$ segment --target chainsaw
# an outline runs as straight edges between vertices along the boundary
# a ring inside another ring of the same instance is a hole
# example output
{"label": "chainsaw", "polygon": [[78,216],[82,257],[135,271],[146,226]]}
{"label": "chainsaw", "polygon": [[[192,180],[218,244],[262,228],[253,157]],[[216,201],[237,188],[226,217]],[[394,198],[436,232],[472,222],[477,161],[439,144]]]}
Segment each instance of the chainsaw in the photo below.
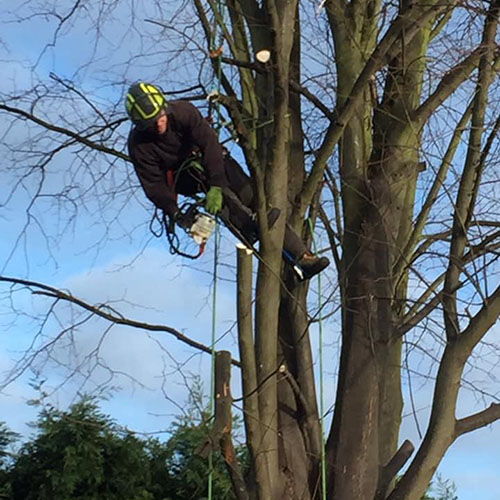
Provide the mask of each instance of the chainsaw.
{"label": "chainsaw", "polygon": [[164,215],[164,222],[171,253],[176,254],[192,259],[200,257],[203,253],[207,242],[210,238],[215,228],[216,222],[214,217],[201,211],[201,203],[189,202],[182,205],[179,209],[173,222],[182,228],[196,245],[198,249],[192,249],[193,245],[184,239],[181,241],[175,230],[175,224],[171,223],[169,224]]}

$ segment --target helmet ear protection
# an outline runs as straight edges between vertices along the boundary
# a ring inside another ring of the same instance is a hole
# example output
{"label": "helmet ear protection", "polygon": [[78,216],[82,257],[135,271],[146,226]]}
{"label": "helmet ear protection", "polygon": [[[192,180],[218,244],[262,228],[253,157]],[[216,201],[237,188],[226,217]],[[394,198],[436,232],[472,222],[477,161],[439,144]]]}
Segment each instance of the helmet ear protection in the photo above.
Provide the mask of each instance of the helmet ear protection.
{"label": "helmet ear protection", "polygon": [[167,108],[168,104],[161,90],[157,87],[151,84],[143,82],[139,82],[132,85],[127,92],[125,103],[127,114],[136,127],[143,130],[154,124],[161,112]]}

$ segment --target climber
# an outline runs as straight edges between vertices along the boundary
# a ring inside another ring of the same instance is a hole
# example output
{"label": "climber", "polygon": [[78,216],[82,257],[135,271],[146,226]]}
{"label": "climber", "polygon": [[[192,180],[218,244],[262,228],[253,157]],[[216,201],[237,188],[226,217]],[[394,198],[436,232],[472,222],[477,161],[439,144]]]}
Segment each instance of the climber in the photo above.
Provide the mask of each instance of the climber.
{"label": "climber", "polygon": [[[140,182],[147,197],[169,217],[170,228],[176,223],[185,229],[189,223],[178,209],[177,194],[193,196],[197,193],[205,193],[205,210],[213,215],[217,214],[229,229],[248,245],[252,245],[258,240],[258,228],[255,211],[255,198],[250,178],[239,165],[220,144],[216,133],[194,105],[184,100],[167,101],[160,88],[146,82],[137,82],[130,87],[126,96],[126,111],[133,124],[128,140],[128,150]],[[325,269],[329,264],[328,258],[315,256],[309,253],[304,243],[287,224],[285,232],[284,253],[289,256],[289,261],[301,269],[304,279],[308,279]],[[270,228],[280,215],[280,210],[273,208],[268,211],[268,223]]]}

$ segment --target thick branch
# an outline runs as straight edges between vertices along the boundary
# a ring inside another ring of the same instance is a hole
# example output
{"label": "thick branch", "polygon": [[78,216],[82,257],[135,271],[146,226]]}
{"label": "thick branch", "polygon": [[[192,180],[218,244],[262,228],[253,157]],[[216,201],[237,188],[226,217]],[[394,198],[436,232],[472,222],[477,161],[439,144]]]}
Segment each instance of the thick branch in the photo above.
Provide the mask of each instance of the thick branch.
{"label": "thick branch", "polygon": [[464,169],[461,178],[453,218],[453,235],[450,247],[449,265],[446,274],[444,286],[445,295],[443,299],[444,319],[447,337],[450,339],[458,335],[459,331],[457,312],[456,296],[451,291],[459,280],[461,269],[463,254],[467,241],[467,230],[470,225],[472,209],[474,205],[480,183],[481,172],[480,158],[485,116],[489,89],[493,79],[493,70],[492,63],[496,45],[495,41],[500,6],[498,0],[491,3],[485,23],[481,45],[484,47],[479,65],[478,78],[472,114],[470,135]]}
{"label": "thick branch", "polygon": [[265,73],[269,72],[269,67],[262,63],[258,61],[253,62],[251,61],[247,61],[239,60],[222,56],[221,55],[220,59],[222,63],[241,68],[249,69],[255,71],[259,73]]}
{"label": "thick branch", "polygon": [[480,59],[484,52],[484,47],[479,47],[467,57],[453,68],[447,72],[440,82],[436,89],[420,107],[415,110],[412,117],[412,121],[421,127],[435,111],[469,76],[477,66]]}
{"label": "thick branch", "polygon": [[444,13],[441,18],[437,20],[436,24],[432,29],[430,35],[430,41],[437,37],[442,30],[448,23],[454,11],[450,9],[450,10]]}
{"label": "thick branch", "polygon": [[346,2],[343,0],[325,0],[324,4],[327,10],[327,14],[331,25],[336,29],[344,26],[348,22],[348,18],[346,17],[345,12]]}
{"label": "thick branch", "polygon": [[237,500],[248,500],[249,496],[241,470],[240,466],[237,460],[231,435],[232,423],[232,417],[231,413],[232,399],[230,388],[231,364],[231,354],[227,351],[220,351],[216,353],[215,366],[215,383],[214,392],[215,407],[214,424],[206,441],[196,452],[205,458],[210,451],[220,450],[225,460],[226,465],[232,484],[234,493]]}
{"label": "thick branch", "polygon": [[375,498],[375,500],[385,500],[387,490],[392,480],[405,464],[408,460],[414,451],[414,445],[409,440],[405,440],[393,457],[382,469],[379,480],[379,484]]}
{"label": "thick branch", "polygon": [[[320,99],[299,83],[291,79],[289,82],[291,91],[301,94],[323,113],[329,120],[334,121],[335,119],[335,113],[330,110]],[[221,62],[234,66],[249,69],[261,73],[265,73],[269,72],[269,66],[259,62],[249,62],[225,57],[221,57]]]}
{"label": "thick branch", "polygon": [[486,426],[500,419],[500,404],[496,403],[492,403],[489,407],[482,411],[465,418],[457,420],[455,430],[455,434],[456,438],[464,434]]}
{"label": "thick branch", "polygon": [[453,158],[458,147],[463,133],[472,113],[472,103],[470,103],[461,118],[455,129],[432,185],[429,191],[416,220],[410,236],[394,267],[394,274],[399,279],[407,266],[416,259],[414,254],[409,261],[408,258],[422,233],[432,208],[442,187]]}
{"label": "thick branch", "polygon": [[268,25],[267,18],[265,11],[261,8],[256,0],[238,0],[238,3],[241,9],[241,13],[244,17],[247,23],[248,29],[251,35],[252,47],[255,53],[262,49],[267,49],[271,46],[272,35]]}
{"label": "thick branch", "polygon": [[[456,0],[445,7],[441,4],[432,6],[415,21],[405,12],[394,21],[372,54],[356,81],[349,96],[339,111],[337,120],[329,126],[322,144],[316,156],[311,172],[305,184],[299,199],[299,213],[303,214],[313,197],[318,184],[322,179],[326,163],[338,141],[342,135],[345,127],[352,117],[364,96],[368,84],[373,74],[395,57],[401,51],[401,47],[410,42],[426,22],[444,9],[452,8]],[[400,43],[403,35],[405,43]]]}
{"label": "thick branch", "polygon": [[258,396],[256,391],[257,387],[257,369],[255,353],[253,342],[252,299],[252,254],[247,252],[247,248],[242,246],[237,248],[237,309],[238,339],[242,370],[242,376],[243,394],[247,395],[243,400],[247,435],[251,449],[256,450],[260,441]]}
{"label": "thick branch", "polygon": [[[447,342],[440,364],[437,376],[433,399],[433,405],[427,432],[415,458],[406,472],[388,498],[392,500],[404,500],[408,498],[410,490],[414,495],[410,498],[419,498],[423,493],[440,461],[457,436],[455,412],[458,394],[465,364],[475,346],[497,320],[500,313],[500,285],[493,294],[485,300],[485,304],[470,321],[468,326],[452,340]],[[459,432],[465,433],[465,429],[473,430],[474,417],[472,420],[465,419],[459,427]],[[489,417],[493,418],[498,410],[494,409],[484,418],[483,423]],[[479,423],[483,417],[476,417],[475,424]]]}
{"label": "thick branch", "polygon": [[463,331],[460,336],[459,342],[466,345],[467,352],[472,352],[472,350],[481,340],[487,332],[496,322],[500,315],[500,284],[493,293],[484,300],[484,304],[479,311],[472,318],[467,326]]}
{"label": "thick branch", "polygon": [[[400,336],[406,334],[410,329],[414,327],[424,319],[442,303],[444,292],[441,290],[438,294],[436,292],[440,283],[445,279],[444,273],[435,279],[432,283],[427,285],[425,291],[418,299],[415,304],[401,320],[400,326],[397,330]],[[471,262],[479,258],[487,252],[490,252],[496,249],[498,245],[489,245],[500,236],[500,232],[495,232],[487,237],[481,243],[470,248],[469,252],[464,257],[464,265]],[[456,284],[455,292],[462,288],[467,282],[465,279]],[[418,310],[419,305],[424,303],[432,293],[436,293],[432,299]]]}
{"label": "thick branch", "polygon": [[[291,90],[304,96],[326,116],[326,117],[332,121],[335,119],[335,114],[316,96],[305,87],[290,79],[290,88]],[[221,57],[221,62],[227,64],[237,67],[249,69],[261,73],[266,73],[270,71],[268,66],[259,62],[249,62],[225,57]]]}

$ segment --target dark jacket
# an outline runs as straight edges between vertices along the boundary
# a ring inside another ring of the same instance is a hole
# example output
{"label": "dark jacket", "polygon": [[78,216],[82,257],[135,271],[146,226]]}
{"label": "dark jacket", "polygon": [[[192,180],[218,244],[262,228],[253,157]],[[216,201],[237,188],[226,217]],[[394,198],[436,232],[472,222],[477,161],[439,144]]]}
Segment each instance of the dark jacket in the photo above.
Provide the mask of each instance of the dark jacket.
{"label": "dark jacket", "polygon": [[141,131],[134,128],[130,132],[128,142],[128,150],[138,176],[147,197],[159,208],[172,215],[177,208],[176,197],[173,187],[167,184],[167,170],[177,171],[183,163],[196,149],[202,154],[202,162],[209,185],[222,187],[226,185],[223,163],[222,148],[218,141],[217,135],[195,106],[186,101],[179,100],[169,102],[167,110],[167,130],[162,136],[150,131]]}

